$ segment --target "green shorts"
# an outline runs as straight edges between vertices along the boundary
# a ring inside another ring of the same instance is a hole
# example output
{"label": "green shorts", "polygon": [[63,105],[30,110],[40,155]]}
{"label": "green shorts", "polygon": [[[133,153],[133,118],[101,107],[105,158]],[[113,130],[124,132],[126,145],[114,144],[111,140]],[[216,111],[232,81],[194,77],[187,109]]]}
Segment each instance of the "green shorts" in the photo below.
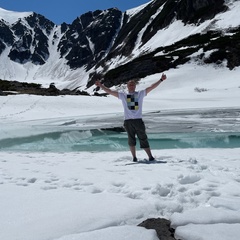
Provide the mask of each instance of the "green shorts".
{"label": "green shorts", "polygon": [[148,139],[146,134],[146,130],[145,125],[142,119],[129,119],[124,121],[124,127],[128,135],[128,142],[129,146],[136,146],[136,135],[138,138],[140,143],[140,147],[143,148],[149,148],[149,144]]}

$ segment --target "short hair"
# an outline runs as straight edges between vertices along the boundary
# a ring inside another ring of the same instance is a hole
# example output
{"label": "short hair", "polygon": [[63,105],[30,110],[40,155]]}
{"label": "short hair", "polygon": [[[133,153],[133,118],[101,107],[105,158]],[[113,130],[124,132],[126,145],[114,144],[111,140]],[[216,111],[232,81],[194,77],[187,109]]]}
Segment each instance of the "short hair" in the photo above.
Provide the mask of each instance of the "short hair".
{"label": "short hair", "polygon": [[134,83],[136,86],[136,81],[134,80],[129,80],[127,83],[127,85],[131,83]]}

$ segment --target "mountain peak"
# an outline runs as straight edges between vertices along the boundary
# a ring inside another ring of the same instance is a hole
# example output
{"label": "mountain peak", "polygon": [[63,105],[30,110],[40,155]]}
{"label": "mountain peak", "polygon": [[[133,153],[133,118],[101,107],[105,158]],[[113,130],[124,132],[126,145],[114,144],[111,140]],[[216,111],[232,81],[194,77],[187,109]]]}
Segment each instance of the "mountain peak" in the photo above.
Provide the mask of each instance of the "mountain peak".
{"label": "mountain peak", "polygon": [[58,26],[41,15],[30,12],[20,13],[0,9],[0,16],[4,21],[0,21],[0,78],[7,80],[13,80],[44,83],[54,82],[58,88],[81,89],[91,89],[97,76],[104,76],[104,84],[109,87],[121,84],[132,78],[142,78],[178,67],[192,61],[198,64],[209,64],[227,67],[231,70],[236,67],[240,66],[240,41],[239,37],[240,31],[240,22],[239,17],[240,1],[208,0],[201,1],[197,0],[176,1],[172,0],[153,0],[148,3],[123,13],[119,9],[113,8],[103,11],[98,10],[86,13],[77,18],[70,24],[62,24]]}
{"label": "mountain peak", "polygon": [[32,14],[34,13],[32,12],[18,12],[6,10],[2,8],[0,8],[0,20],[3,20],[9,23],[10,24],[12,24],[16,22],[19,18],[23,18],[27,17]]}

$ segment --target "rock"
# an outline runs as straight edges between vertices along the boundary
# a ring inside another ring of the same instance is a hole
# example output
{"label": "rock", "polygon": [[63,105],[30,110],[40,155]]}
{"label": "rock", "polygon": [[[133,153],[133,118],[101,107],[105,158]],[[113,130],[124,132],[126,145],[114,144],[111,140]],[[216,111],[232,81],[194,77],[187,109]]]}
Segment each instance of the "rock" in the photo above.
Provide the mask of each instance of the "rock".
{"label": "rock", "polygon": [[6,95],[3,91],[2,92],[0,88],[0,96],[5,96]]}
{"label": "rock", "polygon": [[30,94],[35,95],[50,96],[69,95],[85,95],[89,96],[90,95],[86,92],[77,90],[78,89],[73,90],[65,89],[61,90],[57,89],[53,82],[51,83],[48,88],[45,88],[41,87],[41,84],[22,82],[15,81],[1,80],[0,78],[0,95],[19,94]]}
{"label": "rock", "polygon": [[150,218],[152,219],[148,219],[139,224],[138,226],[144,227],[147,229],[155,229],[158,237],[161,240],[176,240],[174,236],[175,229],[174,231],[174,229],[170,227],[171,222],[169,220],[161,218]]}

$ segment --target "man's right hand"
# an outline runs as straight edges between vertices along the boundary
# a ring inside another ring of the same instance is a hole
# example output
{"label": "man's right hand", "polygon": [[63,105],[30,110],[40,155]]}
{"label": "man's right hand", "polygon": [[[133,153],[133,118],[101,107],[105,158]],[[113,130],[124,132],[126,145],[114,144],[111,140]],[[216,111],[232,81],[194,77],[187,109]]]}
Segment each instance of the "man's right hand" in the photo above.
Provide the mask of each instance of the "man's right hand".
{"label": "man's right hand", "polygon": [[96,86],[101,87],[102,84],[101,83],[98,79],[95,83]]}

